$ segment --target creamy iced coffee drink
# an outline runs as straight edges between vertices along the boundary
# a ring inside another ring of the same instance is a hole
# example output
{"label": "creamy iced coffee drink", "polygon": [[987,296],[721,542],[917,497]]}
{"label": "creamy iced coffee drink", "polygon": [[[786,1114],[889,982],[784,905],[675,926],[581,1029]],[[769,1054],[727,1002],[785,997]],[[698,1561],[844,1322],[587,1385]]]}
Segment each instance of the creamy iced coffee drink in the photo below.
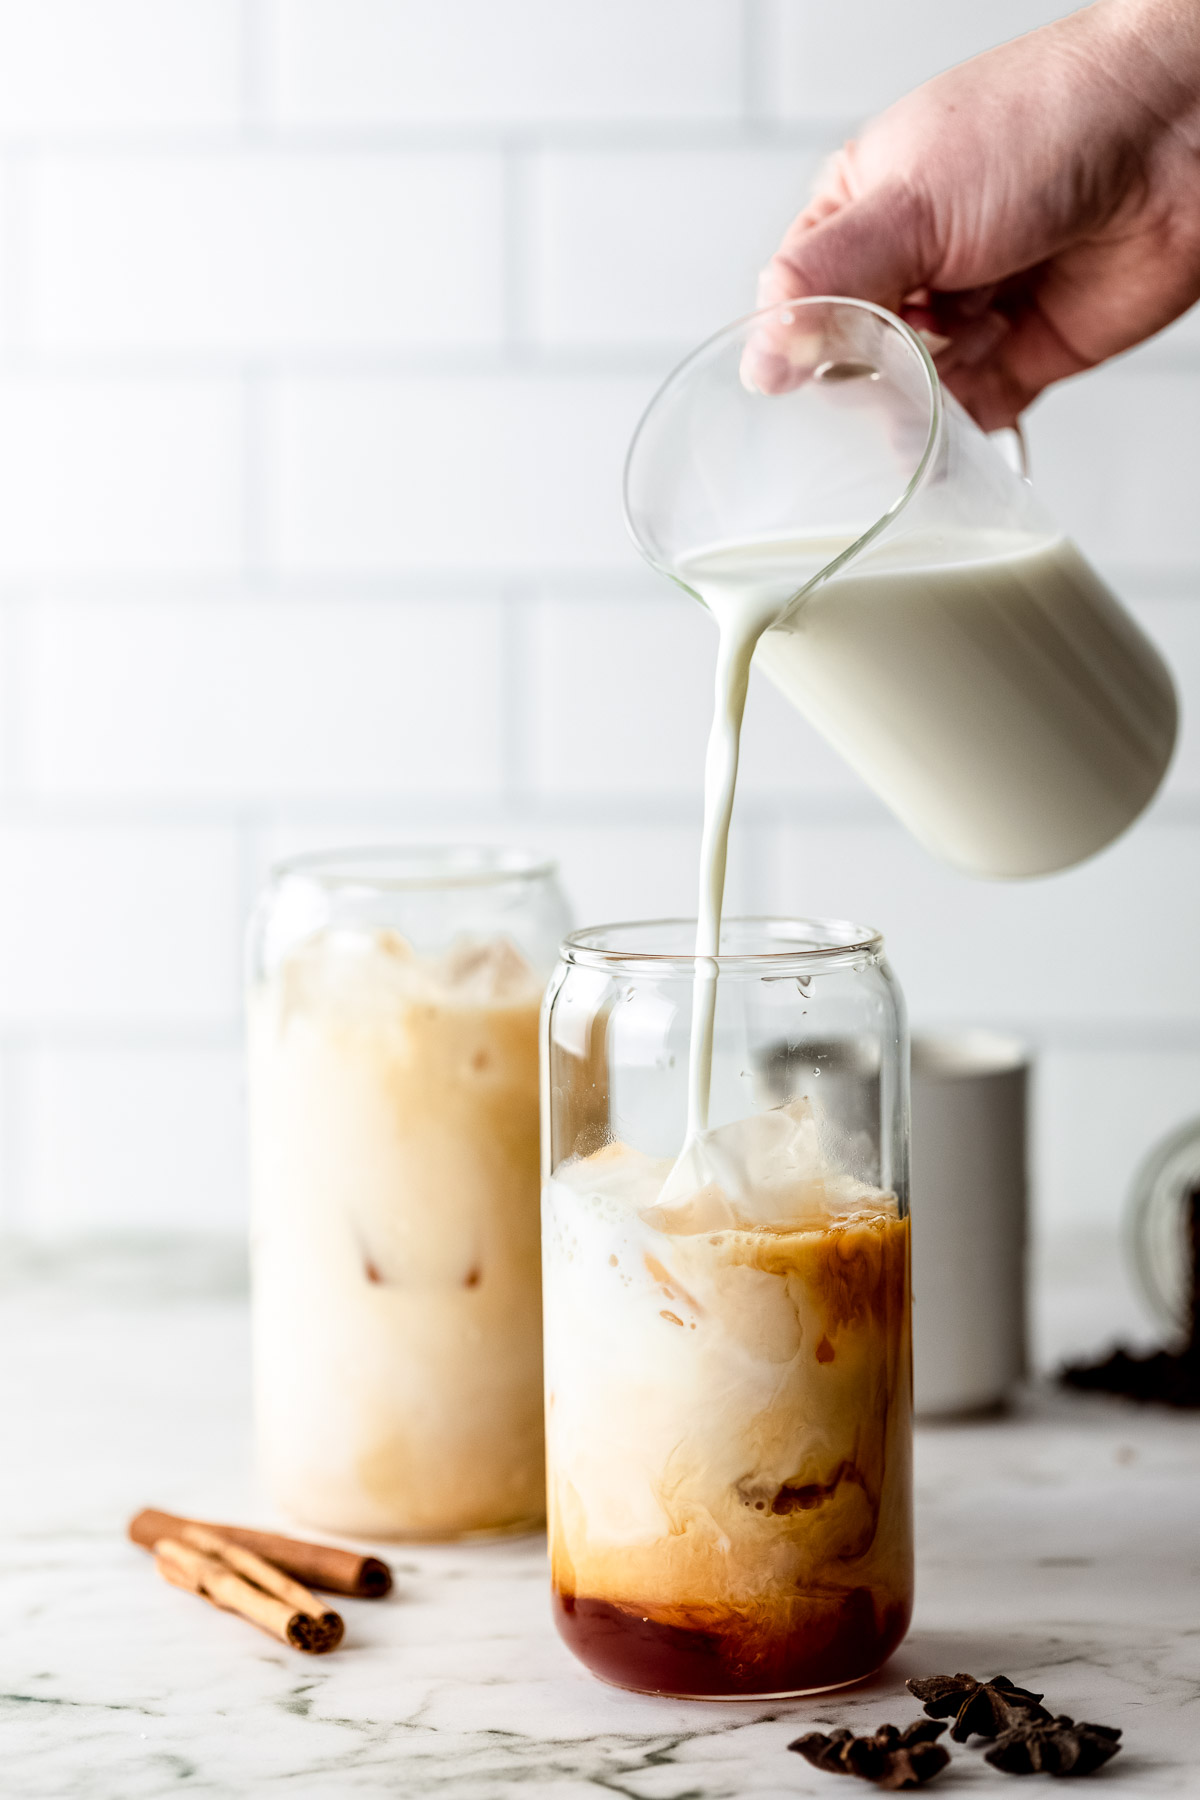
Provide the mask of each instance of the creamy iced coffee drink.
{"label": "creamy iced coffee drink", "polygon": [[807,1104],[802,1102],[711,1131],[672,1166],[619,1143],[561,1165],[543,1193],[551,1553],[557,1623],[566,1641],[594,1671],[623,1686],[680,1694],[783,1694],[855,1680],[882,1663],[908,1627],[912,1590],[910,1346],[908,1316],[908,1224],[895,1197],[829,1169]]}
{"label": "creamy iced coffee drink", "polygon": [[260,1454],[269,1488],[288,1512],[313,1525],[350,1533],[443,1535],[532,1524],[544,1513],[539,1286],[537,1029],[542,982],[507,940],[460,941],[439,957],[419,956],[396,931],[340,928],[321,931],[287,955],[249,997],[256,1393]]}

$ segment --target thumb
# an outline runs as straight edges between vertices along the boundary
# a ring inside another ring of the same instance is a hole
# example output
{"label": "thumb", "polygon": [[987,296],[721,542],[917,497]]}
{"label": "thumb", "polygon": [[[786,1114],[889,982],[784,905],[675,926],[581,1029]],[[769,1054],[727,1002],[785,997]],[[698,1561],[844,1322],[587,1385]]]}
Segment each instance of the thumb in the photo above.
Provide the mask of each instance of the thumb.
{"label": "thumb", "polygon": [[[763,308],[786,300],[817,295],[844,296],[869,300],[898,312],[909,293],[934,283],[936,264],[925,205],[910,187],[892,182],[858,199],[850,199],[834,211],[814,207],[798,217],[760,277],[758,303]],[[802,322],[782,312],[765,321],[746,346],[742,366],[743,382],[765,393],[783,392],[800,378],[788,350],[797,348]]]}

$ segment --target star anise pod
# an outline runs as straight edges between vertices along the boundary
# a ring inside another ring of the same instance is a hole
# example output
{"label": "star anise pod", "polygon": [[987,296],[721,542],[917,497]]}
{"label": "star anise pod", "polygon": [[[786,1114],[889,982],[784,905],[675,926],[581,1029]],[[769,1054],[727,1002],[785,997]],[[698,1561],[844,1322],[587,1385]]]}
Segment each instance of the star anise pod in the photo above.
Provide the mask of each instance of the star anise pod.
{"label": "star anise pod", "polygon": [[999,1769],[1016,1774],[1044,1772],[1056,1776],[1082,1776],[1094,1772],[1120,1750],[1121,1729],[1082,1721],[1077,1723],[1064,1714],[1044,1720],[1018,1724],[1001,1735],[993,1747],[985,1753],[985,1759]]}
{"label": "star anise pod", "polygon": [[854,1740],[854,1734],[847,1729],[842,1728],[830,1733],[810,1732],[790,1743],[788,1749],[801,1755],[815,1767],[833,1773],[849,1773],[843,1761],[843,1752]]}
{"label": "star anise pod", "polygon": [[869,1736],[857,1737],[844,1728],[829,1734],[810,1732],[788,1746],[815,1766],[828,1772],[851,1775],[873,1783],[886,1792],[920,1787],[949,1762],[948,1752],[934,1740],[946,1730],[946,1725],[919,1718],[902,1731],[888,1723]]}
{"label": "star anise pod", "polygon": [[1050,1719],[1050,1715],[1040,1703],[1043,1695],[1018,1687],[1003,1675],[982,1683],[966,1673],[910,1679],[906,1684],[910,1691],[925,1704],[926,1713],[933,1717],[955,1716],[950,1736],[957,1742],[965,1742],[972,1734],[991,1739],[1013,1727],[1033,1721]]}

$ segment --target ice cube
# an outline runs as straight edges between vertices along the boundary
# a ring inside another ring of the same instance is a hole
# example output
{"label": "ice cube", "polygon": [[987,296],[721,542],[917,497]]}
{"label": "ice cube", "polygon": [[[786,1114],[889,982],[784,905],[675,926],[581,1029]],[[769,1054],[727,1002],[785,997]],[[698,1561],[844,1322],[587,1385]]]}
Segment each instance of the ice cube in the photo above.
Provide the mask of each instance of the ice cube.
{"label": "ice cube", "polygon": [[536,979],[527,961],[508,938],[497,937],[482,941],[466,938],[457,939],[440,960],[438,975],[446,987],[454,991],[456,998],[484,1003],[517,997],[536,984]]}
{"label": "ice cube", "polygon": [[653,1205],[641,1215],[655,1229],[680,1236],[727,1229],[792,1229],[805,1214],[827,1210],[826,1170],[816,1123],[809,1100],[803,1099],[708,1131],[688,1143],[671,1169]]}

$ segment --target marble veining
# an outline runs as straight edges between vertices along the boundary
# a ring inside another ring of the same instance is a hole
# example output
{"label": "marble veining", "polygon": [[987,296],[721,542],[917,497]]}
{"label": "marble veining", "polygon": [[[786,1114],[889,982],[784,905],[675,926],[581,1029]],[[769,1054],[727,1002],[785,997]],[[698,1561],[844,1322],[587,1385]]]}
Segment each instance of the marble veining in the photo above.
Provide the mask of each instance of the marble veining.
{"label": "marble veining", "polygon": [[[307,1659],[164,1584],[121,1533],[125,1517],[143,1503],[272,1523],[250,1480],[245,1295],[223,1280],[178,1280],[178,1268],[142,1253],[129,1259],[28,1269],[0,1296],[0,1367],[7,1453],[0,1471],[2,1793],[37,1800],[145,1800],[164,1795],[320,1797],[395,1795],[491,1800],[528,1791],[545,1800],[621,1795],[631,1800],[742,1800],[845,1793],[785,1749],[807,1727],[908,1722],[920,1710],[902,1688],[905,1675],[939,1670],[1000,1671],[1040,1689],[1058,1709],[1124,1726],[1127,1749],[1094,1783],[1097,1795],[1200,1795],[1200,1421],[1034,1389],[1008,1418],[921,1431],[918,1446],[919,1581],[914,1630],[885,1672],[855,1691],[797,1703],[679,1703],[623,1693],[593,1681],[557,1642],[548,1613],[544,1546],[539,1539],[389,1550],[397,1586],[388,1602],[345,1602],[346,1646],[327,1659]],[[1010,1779],[988,1769],[977,1751],[961,1750],[932,1793],[1005,1793]],[[1106,1310],[1098,1293],[1096,1339],[1103,1339]]]}

